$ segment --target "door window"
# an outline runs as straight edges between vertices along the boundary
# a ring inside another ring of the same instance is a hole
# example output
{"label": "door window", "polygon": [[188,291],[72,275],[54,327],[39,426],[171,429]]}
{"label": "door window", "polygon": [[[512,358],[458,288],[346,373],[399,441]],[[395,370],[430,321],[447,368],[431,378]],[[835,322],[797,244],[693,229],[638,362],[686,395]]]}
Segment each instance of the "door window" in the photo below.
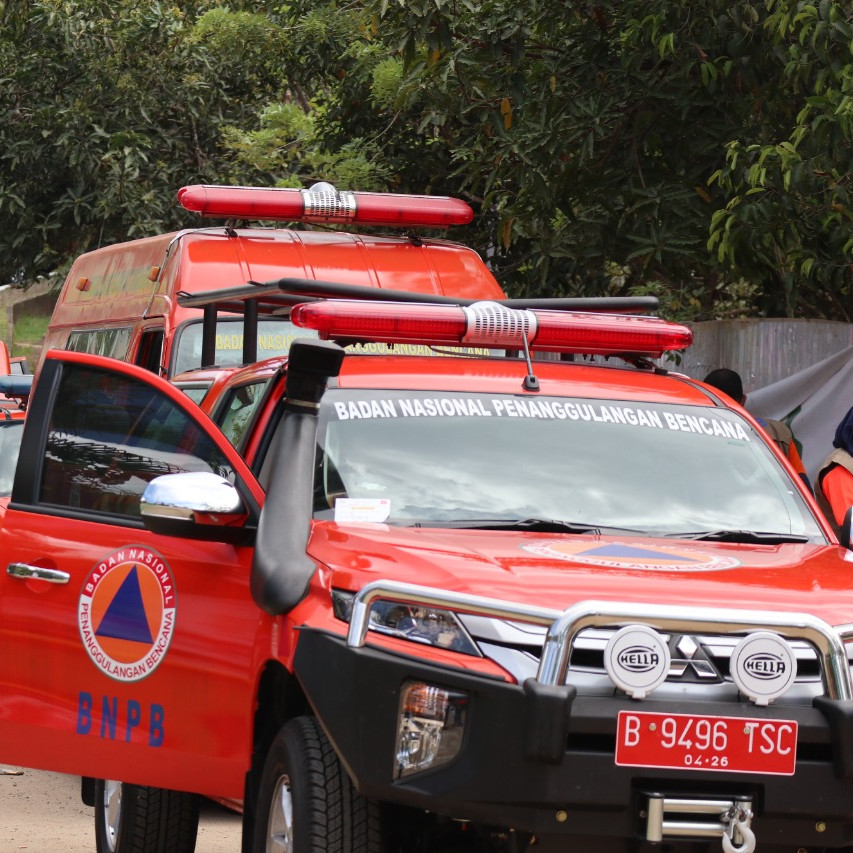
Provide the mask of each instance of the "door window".
{"label": "door window", "polygon": [[268,378],[231,388],[218,408],[213,419],[233,445],[239,448],[244,438],[262,399],[268,383]]}
{"label": "door window", "polygon": [[22,419],[13,421],[8,415],[5,419],[0,411],[0,497],[8,497],[11,493],[15,469],[19,453],[24,423]]}
{"label": "door window", "polygon": [[234,482],[234,471],[224,456],[199,425],[165,395],[153,388],[126,375],[107,372],[81,365],[67,364],[63,371],[63,380],[52,411],[40,485],[39,503],[137,517],[140,513],[139,499],[149,481],[162,474],[190,471],[211,471]]}
{"label": "door window", "polygon": [[162,359],[162,352],[165,334],[163,329],[151,329],[142,333],[134,362],[142,367],[159,375]]}

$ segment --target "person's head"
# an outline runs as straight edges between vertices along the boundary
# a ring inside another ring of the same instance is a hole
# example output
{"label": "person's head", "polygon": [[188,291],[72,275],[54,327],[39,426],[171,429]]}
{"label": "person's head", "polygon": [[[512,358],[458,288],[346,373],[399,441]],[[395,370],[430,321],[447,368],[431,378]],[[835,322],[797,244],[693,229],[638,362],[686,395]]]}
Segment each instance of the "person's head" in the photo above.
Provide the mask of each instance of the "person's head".
{"label": "person's head", "polygon": [[736,371],[726,368],[719,368],[708,373],[704,380],[705,383],[711,385],[725,393],[737,402],[743,404],[746,398],[744,394],[742,381],[740,376]]}
{"label": "person's head", "polygon": [[851,408],[842,419],[837,428],[833,442],[833,446],[844,450],[853,456],[853,408]]}

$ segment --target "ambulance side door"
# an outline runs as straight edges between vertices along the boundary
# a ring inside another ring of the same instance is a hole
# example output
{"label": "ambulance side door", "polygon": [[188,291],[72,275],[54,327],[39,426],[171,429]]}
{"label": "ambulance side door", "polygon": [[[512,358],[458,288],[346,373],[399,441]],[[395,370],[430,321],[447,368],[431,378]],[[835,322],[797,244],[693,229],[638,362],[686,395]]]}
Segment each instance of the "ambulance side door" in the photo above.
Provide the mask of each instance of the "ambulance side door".
{"label": "ambulance side door", "polygon": [[[249,583],[254,534],[264,493],[232,445],[182,392],[140,367],[81,353],[52,351],[45,361],[28,412],[12,495],[0,536],[0,762],[239,799],[251,757],[253,694],[258,669],[272,646],[273,624],[253,603]],[[150,480],[159,475],[188,471],[213,472],[237,488],[239,511],[192,539],[179,522],[158,535],[145,527],[140,514],[140,496]]]}

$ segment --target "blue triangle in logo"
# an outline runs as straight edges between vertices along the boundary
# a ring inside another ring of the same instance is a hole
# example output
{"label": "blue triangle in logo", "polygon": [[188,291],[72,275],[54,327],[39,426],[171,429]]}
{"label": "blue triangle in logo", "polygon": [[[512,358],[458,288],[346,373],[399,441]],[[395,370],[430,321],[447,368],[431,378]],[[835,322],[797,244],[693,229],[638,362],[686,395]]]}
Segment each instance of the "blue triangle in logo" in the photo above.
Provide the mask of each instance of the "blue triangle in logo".
{"label": "blue triangle in logo", "polygon": [[670,553],[621,544],[613,544],[590,549],[578,553],[583,556],[589,556],[642,559],[667,560],[682,563],[699,561],[681,554],[675,555]]}
{"label": "blue triangle in logo", "polygon": [[107,609],[96,631],[97,636],[148,643],[153,642],[146,616],[139,583],[137,567],[134,566],[117,591]]}

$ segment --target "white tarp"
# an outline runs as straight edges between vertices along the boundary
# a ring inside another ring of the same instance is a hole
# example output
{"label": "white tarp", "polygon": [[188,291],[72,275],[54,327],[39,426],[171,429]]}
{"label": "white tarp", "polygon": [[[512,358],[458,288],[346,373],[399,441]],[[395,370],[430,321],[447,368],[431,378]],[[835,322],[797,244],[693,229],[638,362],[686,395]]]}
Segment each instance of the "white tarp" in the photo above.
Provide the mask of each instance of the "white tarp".
{"label": "white tarp", "polygon": [[820,464],[831,450],[836,427],[853,404],[853,345],[816,364],[762,388],[751,391],[747,396],[746,407],[753,415],[787,422],[801,446],[801,454],[805,468],[813,484]]}

